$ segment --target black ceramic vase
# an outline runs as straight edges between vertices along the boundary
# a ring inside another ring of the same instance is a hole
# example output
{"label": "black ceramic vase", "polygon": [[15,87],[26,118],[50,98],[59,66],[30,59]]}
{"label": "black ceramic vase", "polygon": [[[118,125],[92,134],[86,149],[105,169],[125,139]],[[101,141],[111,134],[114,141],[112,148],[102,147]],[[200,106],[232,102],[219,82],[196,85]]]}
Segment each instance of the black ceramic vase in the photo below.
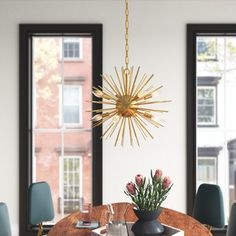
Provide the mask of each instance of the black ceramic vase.
{"label": "black ceramic vase", "polygon": [[161,208],[151,212],[147,211],[134,209],[134,212],[138,218],[138,221],[135,222],[131,229],[136,236],[159,236],[163,234],[164,232],[164,228],[161,224],[157,219],[159,216],[161,212]]}

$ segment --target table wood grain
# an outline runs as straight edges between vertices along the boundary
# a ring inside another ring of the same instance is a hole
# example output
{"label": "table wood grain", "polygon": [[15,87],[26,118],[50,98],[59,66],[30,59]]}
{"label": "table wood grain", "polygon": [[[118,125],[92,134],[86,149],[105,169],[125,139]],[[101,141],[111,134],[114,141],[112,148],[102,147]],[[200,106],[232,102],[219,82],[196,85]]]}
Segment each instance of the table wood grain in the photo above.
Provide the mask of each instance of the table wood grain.
{"label": "table wood grain", "polygon": [[[180,229],[184,231],[185,236],[213,236],[208,229],[198,221],[187,215],[167,208],[163,208],[162,212],[159,218],[160,222]],[[75,226],[76,223],[83,218],[83,213],[79,212],[75,212],[55,224],[48,234],[48,236],[90,236],[90,230],[86,229],[76,229]],[[135,222],[137,219],[133,211],[133,206],[128,203],[114,203],[112,205],[115,213],[114,220],[121,219],[125,212],[125,220],[128,222]],[[100,206],[93,207],[92,213],[92,217],[97,218],[100,222],[101,226],[106,224],[106,219],[107,205],[102,205]]]}

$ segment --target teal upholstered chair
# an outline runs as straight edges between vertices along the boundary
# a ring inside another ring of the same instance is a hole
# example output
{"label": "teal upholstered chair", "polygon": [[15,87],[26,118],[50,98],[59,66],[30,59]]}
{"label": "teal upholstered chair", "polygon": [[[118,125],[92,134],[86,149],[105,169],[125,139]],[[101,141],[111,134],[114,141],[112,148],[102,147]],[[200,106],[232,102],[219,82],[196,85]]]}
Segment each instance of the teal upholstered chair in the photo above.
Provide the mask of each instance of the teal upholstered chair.
{"label": "teal upholstered chair", "polygon": [[38,183],[33,183],[29,188],[28,197],[29,201],[28,208],[28,220],[30,224],[35,225],[39,225],[38,236],[41,236],[43,232],[43,222],[53,220],[54,216],[53,202],[52,200],[51,191],[49,186],[48,183],[44,182],[36,182]]}
{"label": "teal upholstered chair", "polygon": [[11,230],[9,217],[7,205],[5,203],[1,202],[0,203],[0,236],[11,236]]}
{"label": "teal upholstered chair", "polygon": [[219,186],[218,185],[208,184],[204,184],[200,185],[196,196],[193,213],[193,217],[199,221],[204,224],[211,230],[212,227],[221,228],[225,227],[225,220],[224,211],[223,198],[221,190]]}
{"label": "teal upholstered chair", "polygon": [[235,236],[236,234],[236,203],[233,203],[232,208],[231,206],[231,211],[230,215],[229,222],[227,230],[226,236]]}

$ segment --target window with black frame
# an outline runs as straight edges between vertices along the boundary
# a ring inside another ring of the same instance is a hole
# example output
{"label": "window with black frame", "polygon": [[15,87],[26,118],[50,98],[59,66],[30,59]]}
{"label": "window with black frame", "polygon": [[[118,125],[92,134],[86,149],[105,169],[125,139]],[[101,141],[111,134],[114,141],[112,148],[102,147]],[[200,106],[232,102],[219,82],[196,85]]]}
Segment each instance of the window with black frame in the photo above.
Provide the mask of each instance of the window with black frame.
{"label": "window with black frame", "polygon": [[187,198],[188,214],[192,213],[195,195],[200,184],[205,183],[215,184],[219,185],[223,193],[226,222],[228,221],[229,214],[232,203],[236,201],[236,184],[233,177],[236,176],[236,157],[235,153],[236,127],[236,110],[234,109],[236,98],[236,25],[188,25],[188,60],[187,93],[188,97],[187,110],[187,156],[188,154],[187,165],[188,185]]}
{"label": "window with black frame", "polygon": [[91,119],[92,113],[86,111],[100,108],[102,106],[86,102],[92,99],[92,86],[103,86],[100,77],[102,70],[102,25],[98,24],[92,25],[20,25],[20,135],[20,236],[34,235],[35,225],[28,225],[27,198],[28,186],[34,182],[46,181],[51,188],[55,217],[53,221],[44,223],[44,228],[48,228],[69,214],[91,204],[96,205],[102,203],[102,142],[99,137],[103,134],[101,128],[93,129]]}

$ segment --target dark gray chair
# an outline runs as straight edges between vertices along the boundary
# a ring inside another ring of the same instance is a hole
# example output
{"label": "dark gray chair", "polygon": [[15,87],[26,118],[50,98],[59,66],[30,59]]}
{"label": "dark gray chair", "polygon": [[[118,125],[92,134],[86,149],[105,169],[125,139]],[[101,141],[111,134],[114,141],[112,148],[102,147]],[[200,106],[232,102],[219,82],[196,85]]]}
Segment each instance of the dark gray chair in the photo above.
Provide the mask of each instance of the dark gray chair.
{"label": "dark gray chair", "polygon": [[212,227],[219,228],[223,228],[225,225],[225,221],[224,208],[222,192],[219,186],[218,185],[208,184],[204,184],[200,185],[198,190],[196,196],[193,212],[193,217],[199,221],[203,224],[204,224],[211,230]]}
{"label": "dark gray chair", "polygon": [[230,215],[229,222],[227,230],[226,236],[236,236],[236,203],[233,203],[232,208],[231,206],[231,211]]}
{"label": "dark gray chair", "polygon": [[42,236],[43,232],[43,222],[53,220],[54,216],[53,202],[52,200],[51,191],[49,186],[48,183],[44,182],[36,182],[38,183],[34,183],[29,187],[28,198],[29,196],[28,213],[28,218],[29,224],[36,225],[40,226],[39,227],[38,232],[38,236]]}
{"label": "dark gray chair", "polygon": [[11,230],[9,216],[8,209],[6,204],[2,202],[0,202],[0,236],[11,236],[12,234],[11,235]]}

